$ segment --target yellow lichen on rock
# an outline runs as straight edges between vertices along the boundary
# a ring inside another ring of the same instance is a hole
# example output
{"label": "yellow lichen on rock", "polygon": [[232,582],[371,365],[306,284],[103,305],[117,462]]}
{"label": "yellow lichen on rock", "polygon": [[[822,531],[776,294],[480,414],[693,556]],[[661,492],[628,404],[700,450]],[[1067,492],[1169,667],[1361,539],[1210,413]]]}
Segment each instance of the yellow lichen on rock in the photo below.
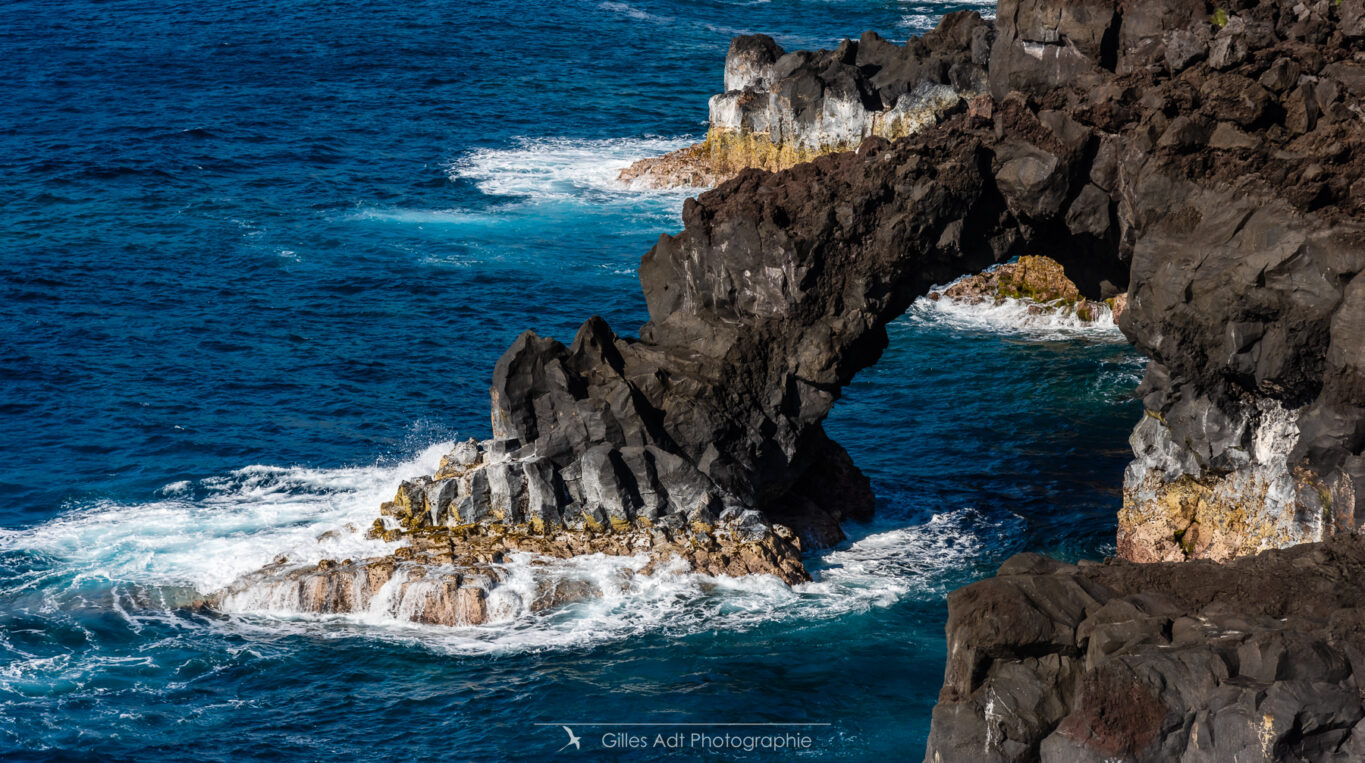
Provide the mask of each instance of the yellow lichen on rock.
{"label": "yellow lichen on rock", "polygon": [[1001,296],[1031,299],[1038,302],[1049,303],[1059,301],[1072,306],[1082,299],[1079,289],[1066,275],[1062,266],[1049,257],[1024,255],[1017,262],[997,269],[999,284],[997,292]]}
{"label": "yellow lichen on rock", "polygon": [[1158,471],[1152,470],[1137,489],[1125,488],[1124,503],[1118,517],[1118,557],[1137,562],[1183,561],[1189,559],[1207,559],[1222,561],[1296,543],[1323,539],[1319,537],[1294,537],[1289,529],[1303,525],[1293,516],[1278,516],[1268,496],[1271,487],[1266,481],[1254,478],[1207,477],[1199,479],[1187,474],[1169,482]]}
{"label": "yellow lichen on rock", "polygon": [[1024,255],[1015,262],[1003,264],[982,273],[957,281],[941,293],[934,292],[928,296],[932,299],[948,298],[972,304],[990,301],[998,305],[1009,299],[1027,300],[1036,303],[1030,310],[1040,312],[1050,310],[1066,315],[1074,314],[1077,319],[1089,323],[1100,319],[1107,314],[1112,314],[1119,301],[1101,303],[1086,299],[1058,262],[1045,256]]}
{"label": "yellow lichen on rock", "polygon": [[712,128],[704,141],[664,155],[639,160],[620,172],[618,179],[626,184],[651,188],[710,187],[725,182],[746,169],[753,168],[769,171],[780,171],[827,154],[856,149],[856,146],[835,145],[813,150],[775,143],[765,134]]}

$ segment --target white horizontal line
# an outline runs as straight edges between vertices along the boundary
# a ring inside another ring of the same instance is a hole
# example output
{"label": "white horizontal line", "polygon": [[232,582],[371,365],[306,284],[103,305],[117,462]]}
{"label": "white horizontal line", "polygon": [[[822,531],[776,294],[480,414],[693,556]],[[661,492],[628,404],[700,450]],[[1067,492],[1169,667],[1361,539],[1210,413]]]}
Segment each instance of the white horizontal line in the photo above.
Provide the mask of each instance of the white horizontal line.
{"label": "white horizontal line", "polygon": [[816,722],[802,723],[729,722],[707,723],[672,722],[589,722],[574,721],[570,722],[539,722],[531,724],[538,726],[663,726],[671,727],[686,726],[703,726],[707,727],[728,726],[741,726],[796,727],[819,726],[831,726],[831,723],[820,723]]}

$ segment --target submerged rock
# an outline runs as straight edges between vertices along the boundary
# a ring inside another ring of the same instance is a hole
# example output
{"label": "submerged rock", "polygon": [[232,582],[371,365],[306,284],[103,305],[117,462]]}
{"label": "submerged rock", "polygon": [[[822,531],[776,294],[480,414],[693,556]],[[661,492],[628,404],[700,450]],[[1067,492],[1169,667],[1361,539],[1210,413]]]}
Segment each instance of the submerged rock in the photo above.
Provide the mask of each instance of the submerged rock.
{"label": "submerged rock", "polygon": [[241,578],[208,599],[208,604],[223,611],[267,611],[291,613],[330,614],[372,613],[380,616],[433,625],[458,626],[478,625],[488,620],[487,598],[491,582],[501,579],[497,569],[485,566],[456,570],[427,556],[340,561],[324,560],[316,564],[298,565],[282,560]]}
{"label": "submerged rock", "polygon": [[1365,704],[1357,678],[1365,669],[1365,589],[1351,583],[1365,576],[1365,538],[1351,537],[1239,559],[1225,566],[1204,561],[1143,565],[1119,561],[1075,566],[1024,553],[1005,562],[997,575],[949,595],[948,658],[944,684],[933,714],[926,761],[1360,760],[1365,753]]}
{"label": "submerged rock", "polygon": [[701,143],[659,157],[640,160],[620,173],[621,181],[658,188],[714,186],[749,168],[778,171],[829,153],[853,150],[867,137],[900,138],[934,124],[984,90],[992,26],[972,10],[947,14],[935,30],[900,47],[868,31],[857,41],[846,40],[835,50],[785,52],[766,34],[735,37],[725,61],[725,92],[710,98],[708,137]]}

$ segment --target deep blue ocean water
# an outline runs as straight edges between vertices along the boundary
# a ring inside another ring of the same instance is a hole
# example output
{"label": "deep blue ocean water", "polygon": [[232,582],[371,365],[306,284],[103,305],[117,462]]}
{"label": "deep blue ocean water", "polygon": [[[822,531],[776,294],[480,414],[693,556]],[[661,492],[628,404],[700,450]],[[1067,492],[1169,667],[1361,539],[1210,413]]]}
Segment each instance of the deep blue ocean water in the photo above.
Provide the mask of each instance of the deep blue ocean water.
{"label": "deep blue ocean water", "polygon": [[[319,555],[315,535],[349,520],[366,524],[400,479],[428,472],[455,437],[489,436],[487,387],[496,358],[524,328],[566,340],[594,312],[629,334],[646,318],[634,268],[660,233],[676,231],[685,194],[621,188],[613,177],[628,161],[686,144],[705,131],[706,99],[719,88],[729,37],[767,31],[788,48],[827,47],[869,28],[900,41],[962,5],[864,0],[460,2],[333,3],[256,0],[222,4],[109,0],[12,0],[0,6],[0,347],[0,757],[160,760],[540,758],[565,743],[557,722],[809,722],[813,757],[918,758],[942,675],[946,591],[991,572],[1006,555],[1029,548],[1072,558],[1110,553],[1128,432],[1140,411],[1131,397],[1143,363],[1113,330],[1026,324],[1018,310],[956,310],[921,302],[894,326],[887,356],[849,388],[827,426],[876,483],[880,516],[810,562],[818,581],[792,591],[769,580],[712,581],[681,575],[544,616],[453,632],[357,618],[209,617],[176,606],[288,551]],[[600,749],[600,730],[583,727],[584,747]],[[732,750],[719,757],[749,761],[766,755]]]}

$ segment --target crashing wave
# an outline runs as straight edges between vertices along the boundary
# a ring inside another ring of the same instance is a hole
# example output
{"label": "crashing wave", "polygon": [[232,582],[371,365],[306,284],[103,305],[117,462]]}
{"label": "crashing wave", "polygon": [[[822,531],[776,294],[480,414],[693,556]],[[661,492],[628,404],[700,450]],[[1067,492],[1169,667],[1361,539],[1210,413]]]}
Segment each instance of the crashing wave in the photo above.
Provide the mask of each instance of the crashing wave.
{"label": "crashing wave", "polygon": [[236,598],[222,607],[247,628],[263,623],[275,630],[290,623],[329,622],[341,627],[364,627],[373,635],[414,639],[435,650],[456,654],[502,653],[589,646],[665,630],[677,637],[708,630],[738,631],[776,622],[800,622],[833,618],[894,604],[907,597],[941,596],[989,551],[995,550],[1020,528],[1017,516],[994,521],[969,508],[935,515],[923,524],[878,531],[836,549],[814,553],[810,566],[814,580],[791,587],[766,574],[738,578],[689,572],[681,565],[649,570],[648,556],[593,555],[554,560],[533,554],[514,554],[498,565],[500,578],[488,595],[489,619],[475,627],[431,627],[419,614],[427,602],[420,589],[403,591],[410,581],[398,580],[366,610],[347,614],[320,615],[300,612],[284,600]]}
{"label": "crashing wave", "polygon": [[558,138],[520,138],[511,147],[479,149],[450,164],[449,173],[452,180],[468,180],[486,195],[525,198],[535,201],[552,201],[580,198],[586,195],[594,198],[618,196],[626,192],[644,189],[618,180],[621,171],[640,159],[676,150],[688,144],[688,139],[652,138],[629,138],[598,140],[574,140]]}
{"label": "crashing wave", "polygon": [[944,325],[963,332],[998,334],[1042,341],[1056,341],[1080,338],[1117,342],[1126,341],[1116,324],[1116,308],[1121,309],[1127,298],[1102,301],[1085,300],[1054,261],[1041,257],[1022,257],[1019,262],[999,265],[981,274],[960,278],[948,284],[934,287],[929,294],[916,300],[908,312],[911,322],[932,325]]}
{"label": "crashing wave", "polygon": [[[439,627],[425,624],[437,577],[425,581],[400,568],[377,588],[367,607],[347,614],[313,614],[298,607],[299,588],[285,585],[230,591],[217,608],[230,619],[202,621],[202,626],[248,633],[264,627],[271,635],[297,627],[314,634],[353,635],[417,641],[434,650],[456,654],[504,653],[594,645],[661,631],[682,635],[711,629],[740,630],[768,623],[830,618],[892,604],[907,597],[942,595],[965,572],[1017,532],[1018,517],[993,518],[968,509],[939,513],[921,524],[905,527],[877,526],[864,536],[834,549],[814,552],[807,561],[814,580],[790,586],[771,576],[728,577],[688,572],[682,564],[650,566],[648,555],[589,555],[563,559],[516,552],[489,566],[495,575],[486,598],[487,618],[481,626]],[[333,469],[251,466],[220,477],[165,486],[159,499],[143,504],[100,502],[31,528],[0,532],[0,551],[46,560],[24,579],[11,581],[10,597],[33,597],[32,607],[51,608],[110,606],[131,623],[165,619],[168,610],[184,606],[281,557],[280,564],[295,568],[376,553],[384,544],[352,529],[373,515],[374,508],[408,473],[433,470],[451,443],[439,443],[401,463]]]}

